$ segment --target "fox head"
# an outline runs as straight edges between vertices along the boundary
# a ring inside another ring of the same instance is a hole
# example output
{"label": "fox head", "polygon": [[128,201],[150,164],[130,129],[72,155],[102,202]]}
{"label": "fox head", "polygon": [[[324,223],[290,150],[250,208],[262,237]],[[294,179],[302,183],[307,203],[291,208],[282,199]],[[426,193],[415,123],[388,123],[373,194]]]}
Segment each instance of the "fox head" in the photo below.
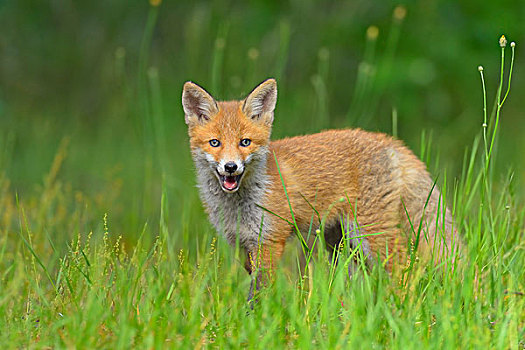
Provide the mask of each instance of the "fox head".
{"label": "fox head", "polygon": [[182,100],[185,116],[185,121],[188,126],[192,154],[199,171],[208,171],[216,177],[223,191],[230,193],[236,192],[240,187],[243,179],[250,176],[255,170],[265,165],[277,97],[277,87],[275,79],[267,79],[259,85],[243,100],[235,101],[218,102],[209,93],[199,86],[191,82],[186,82],[183,89]]}

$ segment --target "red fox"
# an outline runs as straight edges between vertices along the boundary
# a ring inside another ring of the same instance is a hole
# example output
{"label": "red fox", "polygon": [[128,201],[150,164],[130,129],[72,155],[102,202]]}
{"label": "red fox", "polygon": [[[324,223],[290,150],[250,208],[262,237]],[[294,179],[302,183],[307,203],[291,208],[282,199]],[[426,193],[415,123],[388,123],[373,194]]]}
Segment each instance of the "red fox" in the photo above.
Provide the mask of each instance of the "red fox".
{"label": "red fox", "polygon": [[269,141],[277,98],[277,85],[275,79],[268,79],[256,87],[245,99],[238,101],[217,102],[207,91],[192,82],[186,82],[183,89],[182,102],[189,133],[191,152],[196,168],[200,195],[212,224],[233,246],[238,241],[247,256],[245,267],[250,275],[256,267],[271,272],[281,256],[288,238],[294,233],[295,225],[302,231],[308,231],[314,211],[322,217],[323,227],[313,227],[323,232],[329,247],[336,250],[344,229],[355,249],[361,249],[369,260],[381,260],[389,272],[394,265],[406,263],[419,231],[421,238],[417,247],[418,253],[428,256],[432,255],[437,264],[452,256],[456,242],[452,217],[425,166],[403,143],[384,134],[367,132],[359,129],[331,130],[315,134]]}

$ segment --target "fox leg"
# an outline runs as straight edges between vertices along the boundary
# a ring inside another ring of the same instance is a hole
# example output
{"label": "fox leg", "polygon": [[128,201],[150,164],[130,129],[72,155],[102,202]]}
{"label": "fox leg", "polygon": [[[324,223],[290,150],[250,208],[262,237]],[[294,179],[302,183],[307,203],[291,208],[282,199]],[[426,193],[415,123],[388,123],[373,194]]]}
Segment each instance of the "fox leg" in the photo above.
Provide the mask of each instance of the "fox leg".
{"label": "fox leg", "polygon": [[[408,242],[406,235],[403,231],[400,223],[399,214],[395,211],[391,210],[392,204],[388,201],[383,202],[376,202],[371,205],[368,202],[361,206],[361,209],[357,216],[357,226],[352,232],[362,237],[361,239],[368,244],[363,245],[365,255],[370,255],[367,260],[370,266],[378,261],[383,265],[388,272],[392,272],[394,266],[400,264],[404,265],[406,261]],[[380,208],[384,210],[370,209],[372,208]]]}
{"label": "fox leg", "polygon": [[250,275],[254,273],[256,274],[252,280],[248,297],[248,302],[252,301],[255,293],[263,286],[273,279],[273,275],[275,268],[283,253],[286,240],[267,240],[253,249],[247,251],[247,257],[245,267]]}

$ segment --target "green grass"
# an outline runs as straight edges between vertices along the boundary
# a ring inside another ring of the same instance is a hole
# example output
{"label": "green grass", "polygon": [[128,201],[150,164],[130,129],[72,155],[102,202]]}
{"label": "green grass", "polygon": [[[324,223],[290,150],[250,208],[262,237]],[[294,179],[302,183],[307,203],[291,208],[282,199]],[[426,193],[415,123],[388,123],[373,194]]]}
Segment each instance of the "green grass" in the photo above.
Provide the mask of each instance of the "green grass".
{"label": "green grass", "polygon": [[[515,348],[524,337],[524,298],[521,293],[525,276],[523,230],[524,212],[506,206],[514,200],[504,183],[499,195],[485,200],[481,208],[476,200],[458,220],[469,251],[462,262],[466,267],[460,272],[439,272],[430,267],[402,283],[392,279],[379,266],[348,281],[344,266],[337,266],[334,273],[327,259],[318,258],[305,283],[293,273],[293,257],[280,269],[274,285],[263,291],[254,310],[250,310],[245,300],[250,281],[232,249],[209,228],[200,232],[198,241],[180,250],[168,248],[171,232],[160,220],[159,236],[152,245],[141,239],[133,248],[124,246],[122,238],[111,231],[111,220],[104,216],[100,228],[68,243],[67,252],[60,252],[49,236],[50,231],[63,230],[69,222],[82,215],[81,209],[66,210],[64,223],[51,214],[69,203],[57,182],[42,191],[40,201],[15,203],[10,192],[4,190],[0,198],[4,212],[3,220],[18,217],[20,232],[3,230],[0,245],[1,286],[0,296],[1,325],[0,342],[7,346],[40,347],[101,347],[108,348],[201,346],[266,348],[283,346],[298,347],[320,346],[324,348],[372,346],[406,348],[422,347],[437,348],[480,347]],[[461,203],[467,195],[456,191],[456,203]],[[141,236],[153,234],[152,229],[146,226]],[[472,191],[483,191],[478,184]]]}
{"label": "green grass", "polygon": [[[7,348],[281,348],[285,346],[293,348],[523,348],[525,336],[525,210],[519,172],[515,173],[500,159],[509,160],[508,131],[515,125],[502,108],[510,85],[508,50],[501,49],[500,71],[489,62],[485,73],[499,72],[494,108],[488,110],[484,78],[482,107],[473,102],[478,127],[464,139],[456,129],[455,153],[463,154],[463,162],[443,171],[441,165],[452,161],[452,156],[441,149],[449,147],[436,131],[420,133],[421,121],[407,118],[409,109],[401,103],[387,109],[393,118],[385,124],[415,145],[413,130],[422,137],[418,153],[432,171],[451,208],[466,249],[459,269],[452,271],[411,264],[400,279],[391,277],[378,265],[369,270],[363,269],[350,279],[346,273],[349,251],[336,267],[322,249],[302,279],[298,259],[301,249],[291,244],[271,286],[262,290],[253,311],[246,302],[251,280],[245,271],[238,253],[210,227],[197,194],[180,103],[181,74],[173,82],[165,77],[171,69],[152,53],[156,26],[168,12],[151,5],[142,16],[144,26],[136,56],[120,46],[108,65],[101,66],[113,78],[103,87],[112,93],[93,125],[67,110],[56,116],[50,109],[22,108],[15,95],[7,106],[0,136],[0,343]],[[405,15],[399,7],[385,26],[384,39],[369,28],[353,94],[337,104],[341,94],[333,78],[343,74],[336,44],[314,50],[312,74],[294,84],[299,74],[288,66],[298,29],[293,16],[280,18],[270,36],[276,47],[231,48],[238,37],[236,22],[219,21],[217,32],[191,22],[197,17],[212,18],[206,7],[190,10],[188,40],[207,38],[213,50],[202,56],[203,45],[185,46],[183,66],[228,99],[271,74],[282,79],[274,133],[280,136],[340,125],[376,125],[373,120],[391,83],[401,88],[396,72],[395,50],[408,49],[401,33]],[[233,66],[248,73],[244,80],[226,76]],[[64,103],[75,107],[76,94],[71,92]],[[476,80],[471,79],[464,90],[477,90]],[[317,12],[314,5],[304,4],[305,14]],[[249,53],[248,59],[235,60],[238,52]],[[138,67],[136,74],[129,73],[129,67]],[[314,124],[305,126],[304,116]],[[50,29],[35,20],[35,26]],[[294,55],[294,62],[306,62]],[[510,157],[518,163],[521,155]],[[203,64],[211,70],[200,71]]]}
{"label": "green grass", "polygon": [[[163,190],[160,219],[144,226],[137,243],[132,248],[126,245],[125,235],[112,231],[111,214],[98,217],[99,224],[86,231],[86,208],[96,201],[70,189],[56,178],[68,145],[63,143],[37,196],[21,199],[14,195],[5,176],[1,180],[0,204],[3,209],[1,218],[0,263],[1,278],[0,291],[0,343],[10,347],[65,347],[102,348],[199,347],[204,346],[261,348],[318,346],[324,348],[348,347],[445,348],[522,348],[525,337],[525,300],[523,296],[525,276],[524,208],[513,194],[511,178],[497,183],[491,176],[491,143],[480,144],[477,140],[473,151],[466,156],[465,169],[452,194],[459,229],[468,249],[461,262],[462,268],[453,272],[437,270],[430,265],[400,282],[388,276],[380,266],[349,279],[344,264],[333,267],[323,254],[317,259],[306,280],[298,279],[293,249],[278,271],[274,284],[263,291],[253,311],[245,303],[250,280],[234,252],[206,223],[205,217],[195,217],[195,201],[186,204],[192,208],[175,212],[169,210],[168,199]],[[77,237],[64,246],[52,233],[66,231]],[[182,249],[174,248],[172,236],[185,237],[199,235],[193,239],[183,240]],[[188,233],[188,220],[200,220],[202,229]],[[498,107],[490,130],[497,135]],[[180,223],[173,229],[166,224],[170,215]],[[144,237],[159,234],[153,242]],[[478,154],[480,148],[489,149]]]}

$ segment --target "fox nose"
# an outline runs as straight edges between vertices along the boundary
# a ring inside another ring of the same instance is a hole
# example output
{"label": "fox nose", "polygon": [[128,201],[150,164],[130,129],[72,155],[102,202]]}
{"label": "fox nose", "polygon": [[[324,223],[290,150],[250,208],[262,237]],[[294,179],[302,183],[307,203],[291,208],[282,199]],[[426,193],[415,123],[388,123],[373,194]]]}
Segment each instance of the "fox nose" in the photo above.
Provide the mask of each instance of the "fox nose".
{"label": "fox nose", "polygon": [[235,172],[237,170],[237,166],[235,162],[227,162],[224,166],[225,171],[231,174]]}

